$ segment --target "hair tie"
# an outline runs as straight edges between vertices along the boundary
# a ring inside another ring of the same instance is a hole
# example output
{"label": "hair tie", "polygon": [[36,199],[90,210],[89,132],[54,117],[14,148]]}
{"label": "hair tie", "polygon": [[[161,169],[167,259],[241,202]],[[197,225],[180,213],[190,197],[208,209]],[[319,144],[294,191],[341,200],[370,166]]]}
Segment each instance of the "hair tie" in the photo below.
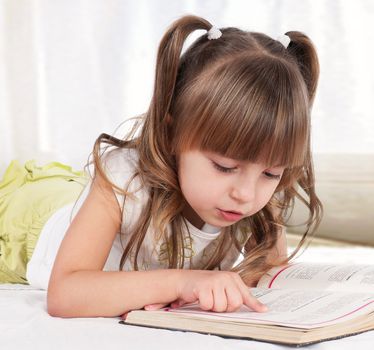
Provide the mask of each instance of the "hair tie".
{"label": "hair tie", "polygon": [[291,41],[290,37],[288,35],[284,34],[283,34],[279,36],[278,35],[277,41],[278,41],[287,49],[288,46]]}
{"label": "hair tie", "polygon": [[222,33],[217,27],[213,26],[212,26],[208,32],[207,31],[208,37],[209,40],[216,39],[220,38],[222,34]]}

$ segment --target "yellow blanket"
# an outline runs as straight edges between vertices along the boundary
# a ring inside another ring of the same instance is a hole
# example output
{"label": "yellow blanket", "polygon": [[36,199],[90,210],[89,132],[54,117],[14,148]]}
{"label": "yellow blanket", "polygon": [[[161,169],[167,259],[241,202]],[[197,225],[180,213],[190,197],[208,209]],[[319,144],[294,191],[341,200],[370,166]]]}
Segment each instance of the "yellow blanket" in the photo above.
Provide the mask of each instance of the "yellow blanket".
{"label": "yellow blanket", "polygon": [[22,167],[18,161],[11,161],[0,184],[0,283],[27,283],[26,277],[26,266],[31,257],[42,227],[54,212],[65,205],[76,201],[87,182],[88,176],[82,171],[74,171],[68,166],[54,161],[42,167],[36,165],[35,160],[30,160]]}

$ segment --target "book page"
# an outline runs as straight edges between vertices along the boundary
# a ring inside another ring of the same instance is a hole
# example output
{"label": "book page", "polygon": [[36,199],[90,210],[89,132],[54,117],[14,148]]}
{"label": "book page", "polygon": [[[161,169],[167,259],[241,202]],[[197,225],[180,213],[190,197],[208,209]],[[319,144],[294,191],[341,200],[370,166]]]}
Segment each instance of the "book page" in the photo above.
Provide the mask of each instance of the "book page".
{"label": "book page", "polygon": [[260,279],[257,286],[263,288],[272,288],[303,289],[308,290],[312,289],[356,291],[363,292],[374,292],[374,265],[323,264],[313,263],[296,263],[281,267],[277,267],[272,269]]}
{"label": "book page", "polygon": [[298,328],[305,328],[310,329],[346,321],[361,315],[372,313],[374,312],[374,293],[363,293],[320,291],[314,290],[306,291],[300,290],[278,289],[267,289],[253,288],[251,290],[252,294],[268,307],[270,311],[262,313],[254,312],[244,306],[239,311],[232,313],[219,313],[203,311],[196,305],[188,305],[175,309],[167,309],[168,312],[185,313],[202,318],[214,318],[220,321],[269,324],[275,324],[283,326],[290,326]]}

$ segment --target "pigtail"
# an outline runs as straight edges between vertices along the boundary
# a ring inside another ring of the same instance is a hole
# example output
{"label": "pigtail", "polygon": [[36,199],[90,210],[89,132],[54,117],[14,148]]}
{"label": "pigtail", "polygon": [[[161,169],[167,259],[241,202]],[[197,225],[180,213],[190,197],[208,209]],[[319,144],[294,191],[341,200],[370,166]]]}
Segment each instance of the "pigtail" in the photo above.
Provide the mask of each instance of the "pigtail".
{"label": "pigtail", "polygon": [[175,86],[182,48],[187,37],[194,31],[198,29],[204,29],[209,30],[211,26],[209,22],[202,18],[194,16],[186,16],[176,21],[175,21],[165,34],[160,43],[158,51],[157,58],[155,81],[152,101],[149,112],[154,114],[156,124],[163,124],[165,118],[170,106]]}
{"label": "pigtail", "polygon": [[[157,55],[156,68],[153,95],[147,114],[141,136],[139,140],[140,164],[141,168],[149,175],[150,185],[152,186],[165,188],[171,187],[175,190],[179,189],[175,181],[165,184],[160,184],[159,179],[164,177],[164,173],[169,174],[170,170],[175,168],[174,159],[170,155],[170,124],[172,123],[169,111],[175,88],[181,52],[186,38],[194,31],[198,29],[210,30],[211,24],[203,18],[191,15],[183,17],[173,23],[164,35],[160,43]],[[145,164],[152,164],[152,172],[157,169],[158,173],[153,176],[147,168],[151,168]],[[165,178],[171,179],[176,178],[171,174]]]}
{"label": "pigtail", "polygon": [[290,260],[295,257],[297,253],[302,246],[305,242],[308,237],[312,237],[316,231],[322,219],[323,213],[323,207],[322,203],[318,197],[316,193],[315,186],[315,179],[313,161],[312,155],[309,149],[306,157],[307,161],[303,169],[303,172],[297,182],[302,191],[306,194],[307,198],[300,194],[295,187],[290,188],[287,192],[289,198],[296,198],[308,208],[309,212],[308,218],[305,223],[306,228],[296,248],[290,256],[289,259]]}
{"label": "pigtail", "polygon": [[304,34],[300,32],[296,31],[290,31],[285,34],[290,37],[291,41],[288,46],[287,50],[296,60],[307,87],[309,95],[310,105],[312,106],[315,96],[319,75],[320,68],[319,67],[319,62],[316,50],[313,44],[309,38]]}
{"label": "pigtail", "polygon": [[[133,231],[142,233],[132,235],[122,258],[121,269],[127,256],[134,248],[136,259],[148,225],[144,224],[145,218],[150,216],[152,220],[152,225],[156,230],[155,240],[166,240],[168,264],[170,268],[183,267],[185,258],[184,253],[185,243],[181,228],[183,224],[183,220],[180,214],[184,206],[184,200],[178,182],[176,162],[170,148],[170,143],[171,136],[170,132],[172,121],[169,111],[175,91],[177,76],[180,65],[180,57],[186,38],[194,31],[198,29],[208,30],[213,26],[203,18],[191,15],[182,17],[171,25],[162,38],[158,50],[153,95],[149,108],[145,116],[141,134],[137,141],[137,147],[139,154],[139,171],[143,181],[149,189],[149,208],[145,210],[142,218]],[[172,234],[168,238],[167,225],[170,224]],[[135,260],[135,269],[137,269],[137,264]]]}
{"label": "pigtail", "polygon": [[[323,213],[323,206],[316,193],[315,188],[315,178],[312,153],[310,147],[308,147],[305,164],[302,170],[302,173],[297,182],[299,186],[306,195],[307,199],[295,189],[297,188],[292,188],[285,192],[286,202],[291,202],[291,198],[296,198],[309,208],[309,217],[305,224],[306,228],[300,241],[297,247],[288,260],[293,258],[304,243],[307,236],[313,235],[318,227],[321,221]],[[290,31],[285,34],[290,37],[291,41],[287,49],[289,54],[296,59],[297,64],[305,82],[309,96],[310,108],[311,110],[314,100],[320,71],[318,58],[316,50],[310,39],[303,33],[296,31]]]}

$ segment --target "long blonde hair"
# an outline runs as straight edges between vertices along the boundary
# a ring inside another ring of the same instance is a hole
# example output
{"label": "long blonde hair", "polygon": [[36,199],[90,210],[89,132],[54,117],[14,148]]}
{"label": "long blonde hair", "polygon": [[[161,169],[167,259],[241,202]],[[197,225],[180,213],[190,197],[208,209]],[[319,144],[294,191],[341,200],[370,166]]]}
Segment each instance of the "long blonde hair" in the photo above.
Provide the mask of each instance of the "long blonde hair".
{"label": "long blonde hair", "polygon": [[[124,249],[120,265],[121,270],[127,258],[134,255],[133,268],[138,269],[137,257],[150,223],[161,239],[168,240],[169,268],[183,268],[185,261],[183,232],[187,225],[182,213],[185,203],[178,181],[176,154],[182,151],[194,148],[213,151],[231,158],[251,161],[262,160],[270,165],[279,164],[285,165],[286,169],[272,198],[263,209],[231,226],[222,229],[216,249],[202,269],[218,269],[229,248],[235,246],[239,254],[243,252],[244,260],[232,270],[239,272],[245,281],[256,279],[273,265],[267,258],[269,252],[276,245],[280,226],[287,225],[287,217],[292,211],[295,199],[301,200],[309,209],[309,217],[299,248],[307,236],[314,232],[321,219],[322,206],[315,192],[313,167],[310,145],[310,113],[315,94],[319,72],[318,58],[312,42],[306,35],[296,31],[285,33],[292,39],[287,49],[279,42],[261,33],[243,31],[234,27],[221,28],[222,36],[216,40],[208,40],[206,33],[197,39],[181,56],[183,45],[189,34],[198,29],[209,30],[212,26],[207,20],[196,16],[184,16],[173,23],[163,36],[158,51],[153,95],[149,108],[126,139],[121,140],[102,133],[95,143],[93,151],[95,170],[126,198],[129,194],[126,189],[120,188],[108,180],[101,164],[102,145],[135,148],[139,155],[138,169],[134,176],[138,176],[148,192],[149,199],[133,231],[123,233],[132,235]],[[236,235],[239,230],[246,235],[247,239],[243,249]],[[169,226],[172,233],[168,238],[167,231]]]}

